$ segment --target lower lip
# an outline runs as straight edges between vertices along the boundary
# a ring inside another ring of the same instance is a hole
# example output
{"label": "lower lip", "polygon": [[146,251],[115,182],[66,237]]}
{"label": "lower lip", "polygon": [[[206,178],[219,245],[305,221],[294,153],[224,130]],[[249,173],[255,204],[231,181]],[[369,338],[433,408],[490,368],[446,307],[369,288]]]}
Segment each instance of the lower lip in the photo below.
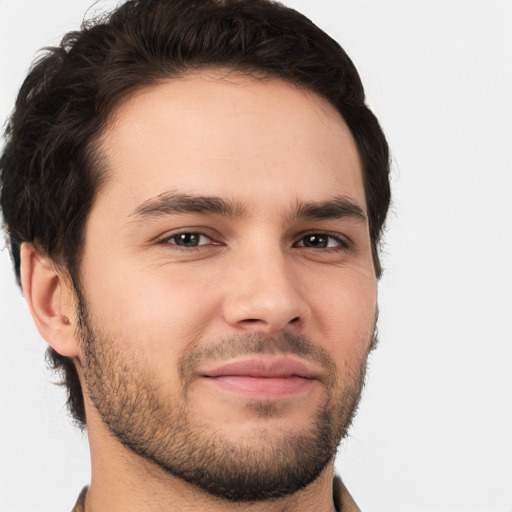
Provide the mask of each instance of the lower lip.
{"label": "lower lip", "polygon": [[207,381],[224,390],[264,400],[284,398],[305,392],[315,383],[315,380],[296,376],[286,377],[271,377],[267,378],[243,376],[222,376],[218,377],[206,377]]}

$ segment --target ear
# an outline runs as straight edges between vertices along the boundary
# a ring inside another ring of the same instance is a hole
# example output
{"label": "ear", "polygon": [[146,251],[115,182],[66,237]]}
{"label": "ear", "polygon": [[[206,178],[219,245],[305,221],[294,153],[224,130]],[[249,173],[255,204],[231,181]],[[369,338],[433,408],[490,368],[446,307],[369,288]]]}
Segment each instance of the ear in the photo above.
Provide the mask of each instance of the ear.
{"label": "ear", "polygon": [[56,265],[48,258],[42,255],[33,245],[25,243],[21,247],[21,279],[23,292],[38,330],[41,335],[56,352],[63,356],[72,357],[78,356],[79,343],[76,338],[75,329],[76,310],[73,290],[69,279],[63,274],[58,272]]}

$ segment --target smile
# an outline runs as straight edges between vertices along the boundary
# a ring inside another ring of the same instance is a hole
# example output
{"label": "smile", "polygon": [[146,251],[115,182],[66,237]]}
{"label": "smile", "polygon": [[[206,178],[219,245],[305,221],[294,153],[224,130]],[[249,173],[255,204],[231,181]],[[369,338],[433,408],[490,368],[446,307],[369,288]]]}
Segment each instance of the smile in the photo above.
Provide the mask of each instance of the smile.
{"label": "smile", "polygon": [[316,369],[305,363],[283,356],[268,358],[259,357],[230,362],[214,368],[200,372],[202,379],[208,384],[213,385],[222,390],[263,400],[275,400],[290,397],[307,391],[318,382],[320,372]]}

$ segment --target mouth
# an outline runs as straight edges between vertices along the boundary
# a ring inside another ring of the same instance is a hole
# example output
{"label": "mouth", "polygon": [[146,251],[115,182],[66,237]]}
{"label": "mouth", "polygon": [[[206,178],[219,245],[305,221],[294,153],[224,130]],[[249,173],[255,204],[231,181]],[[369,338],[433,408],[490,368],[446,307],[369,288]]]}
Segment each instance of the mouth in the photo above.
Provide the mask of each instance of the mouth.
{"label": "mouth", "polygon": [[276,356],[264,357],[259,356],[229,362],[213,368],[202,370],[200,375],[204,382],[224,391],[262,400],[275,400],[289,397],[306,392],[319,381],[320,375],[319,369],[307,363],[285,356],[274,357]]}

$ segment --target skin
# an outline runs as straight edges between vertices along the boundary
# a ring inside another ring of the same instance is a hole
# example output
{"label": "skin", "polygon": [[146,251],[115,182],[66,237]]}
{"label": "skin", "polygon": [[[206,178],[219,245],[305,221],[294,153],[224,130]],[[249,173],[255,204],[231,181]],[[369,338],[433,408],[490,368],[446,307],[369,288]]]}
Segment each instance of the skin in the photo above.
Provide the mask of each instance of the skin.
{"label": "skin", "polygon": [[[97,145],[108,167],[109,177],[100,190],[87,222],[86,241],[80,275],[90,323],[117,362],[136,380],[146,369],[157,396],[185,406],[187,417],[193,425],[207,425],[204,435],[216,433],[245,449],[281,445],[287,437],[314,430],[314,416],[328,400],[360,388],[374,333],[377,285],[371,253],[361,166],[354,140],[339,113],[322,98],[279,80],[247,78],[209,69],[132,93],[116,110]],[[25,293],[40,332],[57,352],[75,359],[83,383],[90,385],[85,400],[92,459],[92,480],[86,503],[87,512],[103,510],[116,511],[203,510],[332,511],[333,457],[315,480],[296,493],[266,502],[234,503],[223,501],[173,476],[137,455],[112,436],[89,393],[97,383],[88,363],[84,333],[77,329],[77,299],[65,273],[30,246],[22,247],[22,268]],[[304,361],[317,372],[313,384],[283,397],[252,396],[223,389],[200,375],[202,369],[248,356],[241,349],[234,355],[224,351],[216,358],[206,358],[204,349],[218,347],[222,340],[258,338],[270,348],[264,357],[273,358],[286,350],[271,343],[284,334],[306,337],[315,353],[326,354],[328,360],[289,353],[290,358]],[[154,216],[155,204],[168,195],[214,196],[237,205],[238,211],[211,214],[171,211],[164,207]],[[293,215],[298,204],[326,202],[339,197],[363,213],[324,219]],[[179,368],[188,354],[204,354],[185,382]],[[180,247],[177,233],[201,233],[198,247]],[[308,247],[306,235],[320,236],[328,245]]]}

